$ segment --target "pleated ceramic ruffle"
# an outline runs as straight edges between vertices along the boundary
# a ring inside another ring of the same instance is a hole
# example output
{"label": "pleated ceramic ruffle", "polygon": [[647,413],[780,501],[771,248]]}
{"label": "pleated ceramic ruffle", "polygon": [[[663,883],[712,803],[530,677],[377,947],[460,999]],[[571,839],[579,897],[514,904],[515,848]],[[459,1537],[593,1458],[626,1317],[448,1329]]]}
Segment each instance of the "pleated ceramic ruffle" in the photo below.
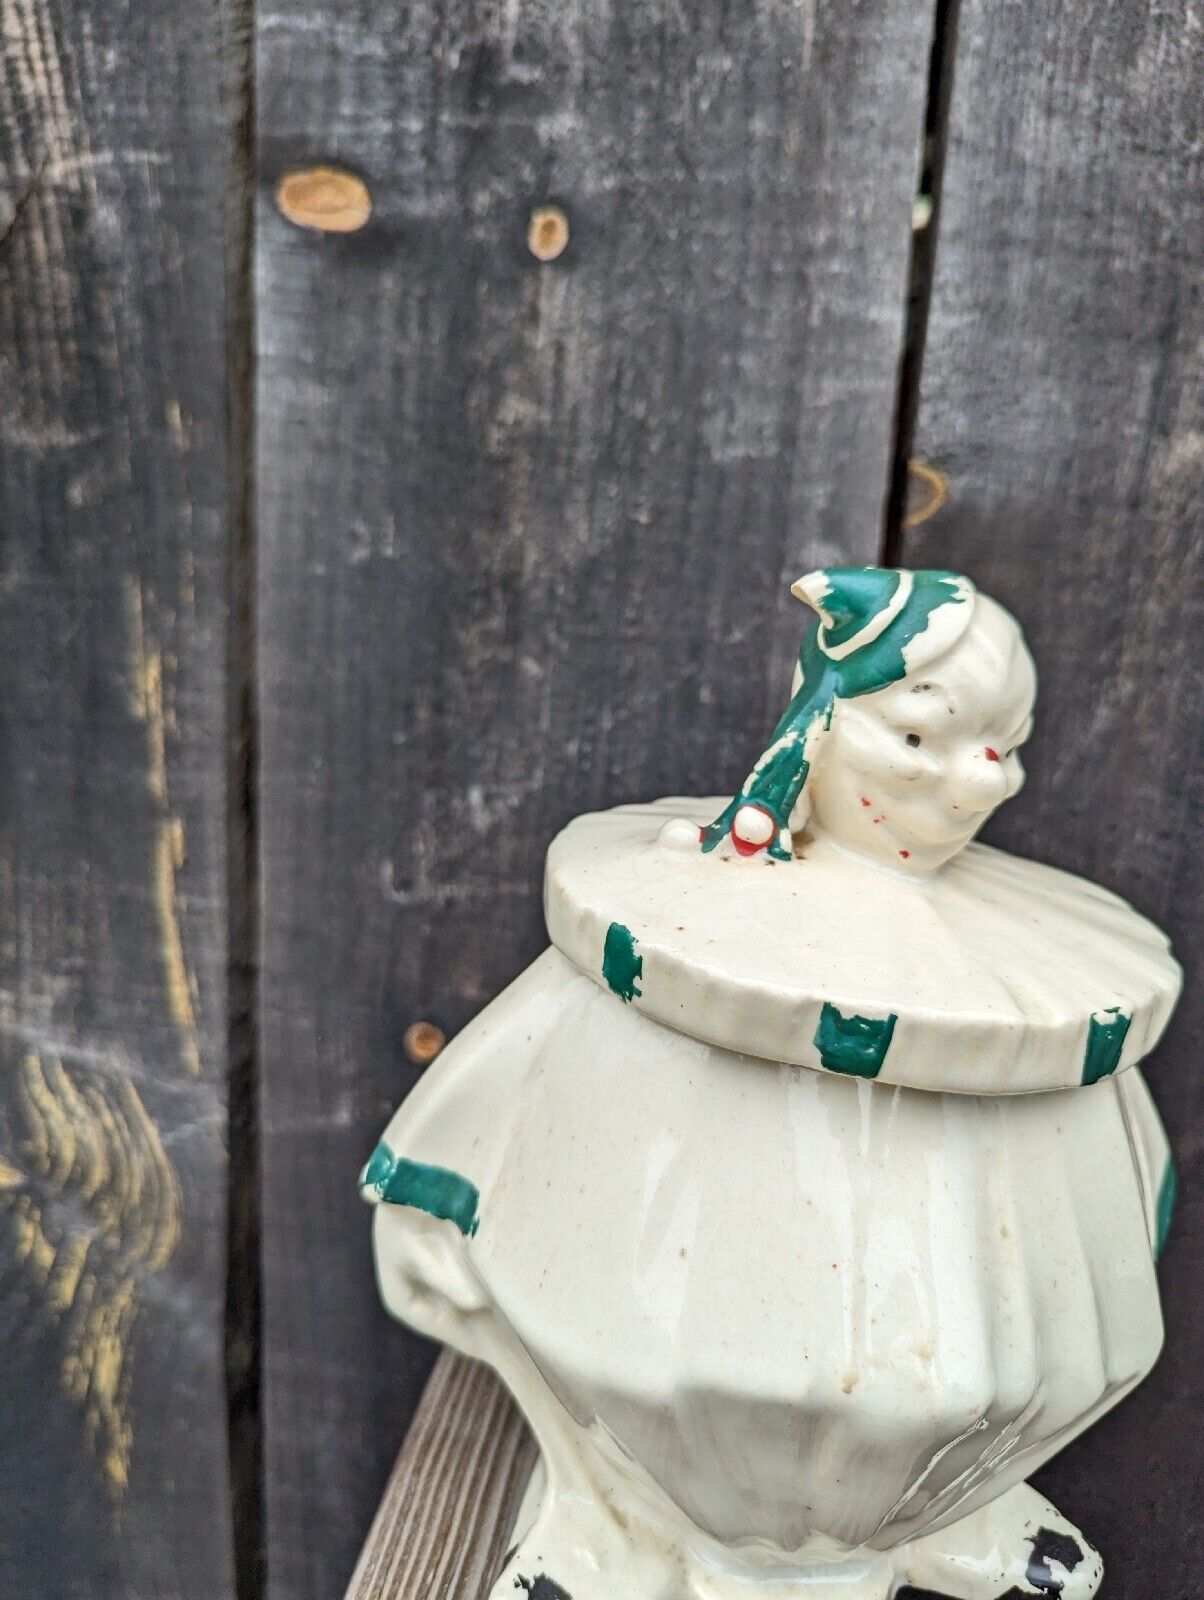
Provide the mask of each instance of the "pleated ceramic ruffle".
{"label": "pleated ceramic ruffle", "polygon": [[[557,1398],[584,1451],[602,1434],[703,1534],[732,1547],[750,1541],[790,1553],[814,1545],[887,1550],[968,1514],[1025,1477],[1137,1383],[1153,1363],[1163,1337],[1153,1262],[1166,1142],[1137,1070],[1080,1089],[1028,1097],[933,1094],[735,1055],[648,1021],[550,950],[447,1049],[392,1121],[370,1185],[385,1195],[391,1162],[400,1184],[377,1213],[376,1251],[383,1295],[395,1314],[478,1355],[522,1351]],[[437,1208],[442,1174],[458,1179],[459,1221]],[[432,1243],[430,1284],[412,1246],[418,1219]]]}

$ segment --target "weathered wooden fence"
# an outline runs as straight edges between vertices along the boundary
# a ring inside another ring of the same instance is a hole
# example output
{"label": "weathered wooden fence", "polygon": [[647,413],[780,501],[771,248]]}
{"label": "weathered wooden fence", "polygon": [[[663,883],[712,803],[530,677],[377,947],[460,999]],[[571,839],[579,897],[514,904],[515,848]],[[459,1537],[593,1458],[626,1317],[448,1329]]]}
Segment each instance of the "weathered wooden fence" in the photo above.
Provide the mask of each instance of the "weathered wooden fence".
{"label": "weathered wooden fence", "polygon": [[[1200,954],[1201,471],[1201,13],[1198,0],[1026,6],[1018,0],[529,1],[383,5],[381,0],[0,1],[0,1504],[0,1594],[11,1600],[338,1600],[433,1356],[379,1311],[354,1175],[415,1073],[402,1037],[420,1019],[453,1033],[540,948],[540,855],[553,830],[579,809],[735,780],[779,696],[797,626],[784,584],[820,561],[879,558],[963,568],[1025,619],[1045,683],[1028,791],[1001,817],[995,838],[1104,880],[1167,925],[1189,970]],[[1204,1555],[1198,1284],[1203,1263],[1199,984],[1150,1073],[1185,1179],[1181,1223],[1165,1260],[1168,1354],[1143,1390],[1041,1476],[1061,1508],[1108,1538],[1111,1594],[1137,1600],[1194,1596]],[[321,165],[355,174],[341,213],[281,201],[280,182]],[[532,210],[548,202],[568,218],[567,247],[542,262],[527,241]],[[948,495],[937,516],[907,528],[909,457]]]}

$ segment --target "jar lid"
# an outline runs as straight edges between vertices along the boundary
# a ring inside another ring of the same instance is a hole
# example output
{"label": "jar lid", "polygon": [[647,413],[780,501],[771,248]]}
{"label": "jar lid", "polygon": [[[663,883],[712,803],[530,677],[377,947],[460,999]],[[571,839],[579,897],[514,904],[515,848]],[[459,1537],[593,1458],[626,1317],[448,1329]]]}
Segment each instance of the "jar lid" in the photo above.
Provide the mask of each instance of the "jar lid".
{"label": "jar lid", "polygon": [[554,840],[547,858],[545,909],[551,941],[566,957],[625,1003],[688,1035],[748,1055],[927,1090],[1007,1095],[1085,1085],[1142,1060],[1162,1034],[1178,995],[1182,976],[1163,933],[1114,894],[1065,872],[970,841],[984,820],[1024,780],[1018,752],[1030,728],[1036,676],[1016,622],[962,577],[876,569],[827,569],[794,585],[814,611],[802,643],[791,701],[741,789],[729,800],[671,799],[579,817]]}
{"label": "jar lid", "polygon": [[973,843],[931,878],[910,877],[853,857],[827,839],[807,843],[795,864],[750,870],[737,861],[685,853],[660,840],[667,821],[714,817],[723,801],[673,799],[578,817],[555,839],[548,854],[544,905],[552,943],[581,970],[645,1015],[697,1038],[744,1054],[929,1090],[996,1095],[1085,1084],[1138,1062],[1151,1050],[1170,1019],[1181,974],[1161,931],[1113,894],[1065,872]]}

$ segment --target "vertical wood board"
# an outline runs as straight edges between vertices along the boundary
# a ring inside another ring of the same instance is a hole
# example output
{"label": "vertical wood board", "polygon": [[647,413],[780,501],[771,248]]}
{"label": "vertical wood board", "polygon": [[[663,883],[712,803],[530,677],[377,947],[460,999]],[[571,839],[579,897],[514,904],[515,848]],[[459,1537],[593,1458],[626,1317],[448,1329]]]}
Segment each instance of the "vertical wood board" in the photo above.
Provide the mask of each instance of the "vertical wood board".
{"label": "vertical wood board", "polygon": [[0,710],[0,1428],[0,1593],[63,1600],[233,1600],[224,1392],[226,975],[226,625],[232,454],[226,423],[226,208],[234,155],[223,39],[228,13],[152,0],[133,9],[56,0],[0,0]]}
{"label": "vertical wood board", "polygon": [[1163,1262],[1168,1348],[1148,1384],[1041,1474],[1038,1485],[1104,1549],[1107,1593],[1145,1600],[1197,1593],[1204,1529],[1198,1489],[1204,1460],[1198,1286],[1204,1266],[1199,1041],[1204,1023],[1200,930],[1201,704],[1204,699],[1204,533],[1198,509],[1204,454],[1199,276],[1204,224],[1200,124],[1204,15],[1194,0],[1043,7],[962,0],[930,319],[923,368],[916,452],[949,478],[948,506],[904,539],[904,562],[964,569],[1023,620],[1043,679],[1026,792],[1002,811],[988,838],[1105,882],[1168,928],[1189,977],[1181,1012],[1147,1072],[1181,1162],[1181,1214]]}
{"label": "vertical wood board", "polygon": [[[744,8],[612,5],[603,0],[391,7],[270,0],[257,19],[260,202],[257,252],[259,615],[262,813],[264,1263],[269,1592],[273,1599],[335,1593],[346,1581],[429,1363],[429,1351],[384,1319],[371,1279],[368,1220],[353,1192],[357,1169],[416,1074],[401,1052],[405,1027],[423,1017],[453,1033],[542,947],[541,856],[555,830],[583,808],[737,782],[780,708],[801,619],[785,585],[813,564],[877,557],[885,493],[932,13],[928,4],[863,0],[838,8],[762,0]],[[351,168],[371,192],[372,218],[342,236],[293,226],[272,203],[281,176],[320,163]],[[548,201],[564,208],[571,236],[560,258],[540,264],[526,247],[530,211]]]}

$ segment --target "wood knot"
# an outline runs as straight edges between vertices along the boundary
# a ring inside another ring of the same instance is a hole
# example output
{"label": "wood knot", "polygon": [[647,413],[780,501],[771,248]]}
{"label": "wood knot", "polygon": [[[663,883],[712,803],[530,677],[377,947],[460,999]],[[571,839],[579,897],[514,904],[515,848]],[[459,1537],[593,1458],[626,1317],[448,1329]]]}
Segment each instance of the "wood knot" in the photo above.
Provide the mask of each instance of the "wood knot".
{"label": "wood knot", "polygon": [[446,1044],[446,1036],[440,1028],[430,1021],[421,1020],[408,1027],[403,1037],[403,1047],[408,1058],[416,1065],[424,1066],[428,1064],[439,1054]]}
{"label": "wood knot", "polygon": [[568,218],[560,207],[548,204],[537,207],[531,212],[527,235],[527,244],[532,255],[540,262],[550,262],[562,255],[568,244],[570,235]]}
{"label": "wood knot", "polygon": [[350,233],[360,230],[372,215],[372,200],[366,185],[357,175],[324,165],[285,173],[278,182],[275,194],[277,206],[286,219],[298,226],[322,232]]}

